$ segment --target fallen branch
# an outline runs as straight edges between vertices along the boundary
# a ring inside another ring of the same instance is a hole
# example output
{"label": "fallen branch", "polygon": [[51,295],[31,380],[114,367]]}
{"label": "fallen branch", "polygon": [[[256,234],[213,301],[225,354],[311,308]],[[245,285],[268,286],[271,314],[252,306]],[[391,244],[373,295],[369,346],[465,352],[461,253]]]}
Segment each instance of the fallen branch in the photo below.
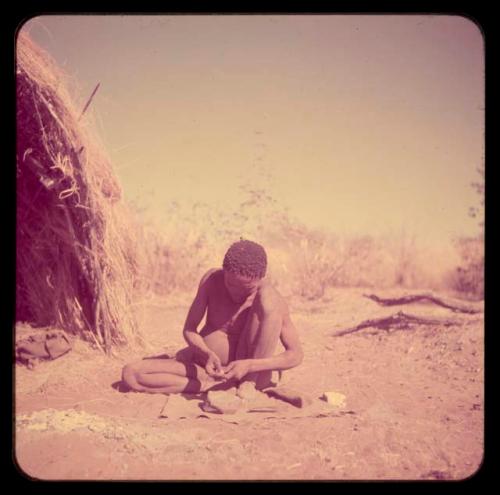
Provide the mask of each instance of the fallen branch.
{"label": "fallen branch", "polygon": [[476,314],[482,311],[469,307],[459,306],[448,303],[437,297],[427,294],[418,294],[403,296],[399,298],[381,298],[373,294],[369,295],[364,294],[363,296],[374,301],[383,306],[390,306],[408,304],[419,302],[429,302],[456,312],[471,314]]}
{"label": "fallen branch", "polygon": [[332,334],[332,336],[341,336],[356,332],[369,327],[382,329],[387,331],[391,328],[400,329],[406,329],[413,325],[444,326],[450,326],[459,324],[462,322],[455,320],[430,319],[407,314],[401,311],[396,314],[388,317],[366,320],[354,327],[343,330]]}

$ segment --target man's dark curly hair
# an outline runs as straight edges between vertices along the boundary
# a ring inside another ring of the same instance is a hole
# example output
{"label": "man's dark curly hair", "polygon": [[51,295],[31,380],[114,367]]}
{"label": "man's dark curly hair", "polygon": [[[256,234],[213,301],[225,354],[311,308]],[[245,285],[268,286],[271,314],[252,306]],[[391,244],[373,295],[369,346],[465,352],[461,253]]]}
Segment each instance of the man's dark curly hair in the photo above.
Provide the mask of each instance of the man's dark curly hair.
{"label": "man's dark curly hair", "polygon": [[254,278],[262,278],[265,276],[267,267],[267,256],[263,247],[255,242],[241,239],[241,240],[232,244],[226,252],[223,263],[223,268],[228,271],[237,274]]}

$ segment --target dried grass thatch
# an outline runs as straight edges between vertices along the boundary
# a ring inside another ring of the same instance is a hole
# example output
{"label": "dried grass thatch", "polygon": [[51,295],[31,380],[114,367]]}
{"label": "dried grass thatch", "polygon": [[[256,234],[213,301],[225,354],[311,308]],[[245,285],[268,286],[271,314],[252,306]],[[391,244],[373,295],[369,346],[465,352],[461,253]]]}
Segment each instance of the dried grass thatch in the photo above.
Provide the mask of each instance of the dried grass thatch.
{"label": "dried grass thatch", "polygon": [[131,299],[138,258],[125,207],[120,200],[121,190],[113,175],[111,165],[90,128],[87,114],[80,119],[82,111],[76,109],[69,94],[66,78],[49,56],[21,31],[17,41],[17,253],[16,320],[29,322],[37,326],[53,325],[94,341],[106,351],[114,344],[130,342],[140,338],[131,308]]}

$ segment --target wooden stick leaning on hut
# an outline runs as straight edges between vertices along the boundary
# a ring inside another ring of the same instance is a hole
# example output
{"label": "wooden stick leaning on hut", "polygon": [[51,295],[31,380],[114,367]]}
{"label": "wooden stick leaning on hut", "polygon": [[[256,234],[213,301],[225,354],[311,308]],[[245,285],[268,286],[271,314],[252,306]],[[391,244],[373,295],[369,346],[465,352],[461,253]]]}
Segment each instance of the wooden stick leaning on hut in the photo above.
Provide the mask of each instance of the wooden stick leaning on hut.
{"label": "wooden stick leaning on hut", "polygon": [[433,319],[425,318],[407,314],[401,311],[396,314],[386,317],[366,320],[356,326],[330,334],[337,337],[353,333],[369,327],[382,329],[387,331],[391,328],[402,329],[406,329],[413,325],[442,326],[449,326],[461,324],[462,320]]}
{"label": "wooden stick leaning on hut", "polygon": [[78,121],[80,120],[88,108],[93,98],[100,86],[100,82],[99,82],[94,89],[92,93],[86,103],[80,115],[77,120]]}
{"label": "wooden stick leaning on hut", "polygon": [[482,311],[471,307],[459,306],[449,303],[448,303],[437,297],[429,294],[418,294],[408,295],[397,298],[381,298],[373,294],[368,295],[364,294],[362,296],[374,301],[383,306],[389,306],[409,304],[417,302],[429,302],[448,309],[452,310],[453,312],[457,312],[469,314],[476,314]]}

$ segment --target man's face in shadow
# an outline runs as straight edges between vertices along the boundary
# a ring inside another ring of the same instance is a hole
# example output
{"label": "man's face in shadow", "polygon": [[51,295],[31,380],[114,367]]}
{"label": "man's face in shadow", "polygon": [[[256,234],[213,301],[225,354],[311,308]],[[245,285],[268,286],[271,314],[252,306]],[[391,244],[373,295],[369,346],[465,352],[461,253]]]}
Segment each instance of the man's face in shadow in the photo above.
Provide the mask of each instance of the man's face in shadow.
{"label": "man's face in shadow", "polygon": [[237,303],[242,303],[250,296],[256,292],[262,279],[258,278],[254,278],[224,270],[224,284],[232,300]]}

